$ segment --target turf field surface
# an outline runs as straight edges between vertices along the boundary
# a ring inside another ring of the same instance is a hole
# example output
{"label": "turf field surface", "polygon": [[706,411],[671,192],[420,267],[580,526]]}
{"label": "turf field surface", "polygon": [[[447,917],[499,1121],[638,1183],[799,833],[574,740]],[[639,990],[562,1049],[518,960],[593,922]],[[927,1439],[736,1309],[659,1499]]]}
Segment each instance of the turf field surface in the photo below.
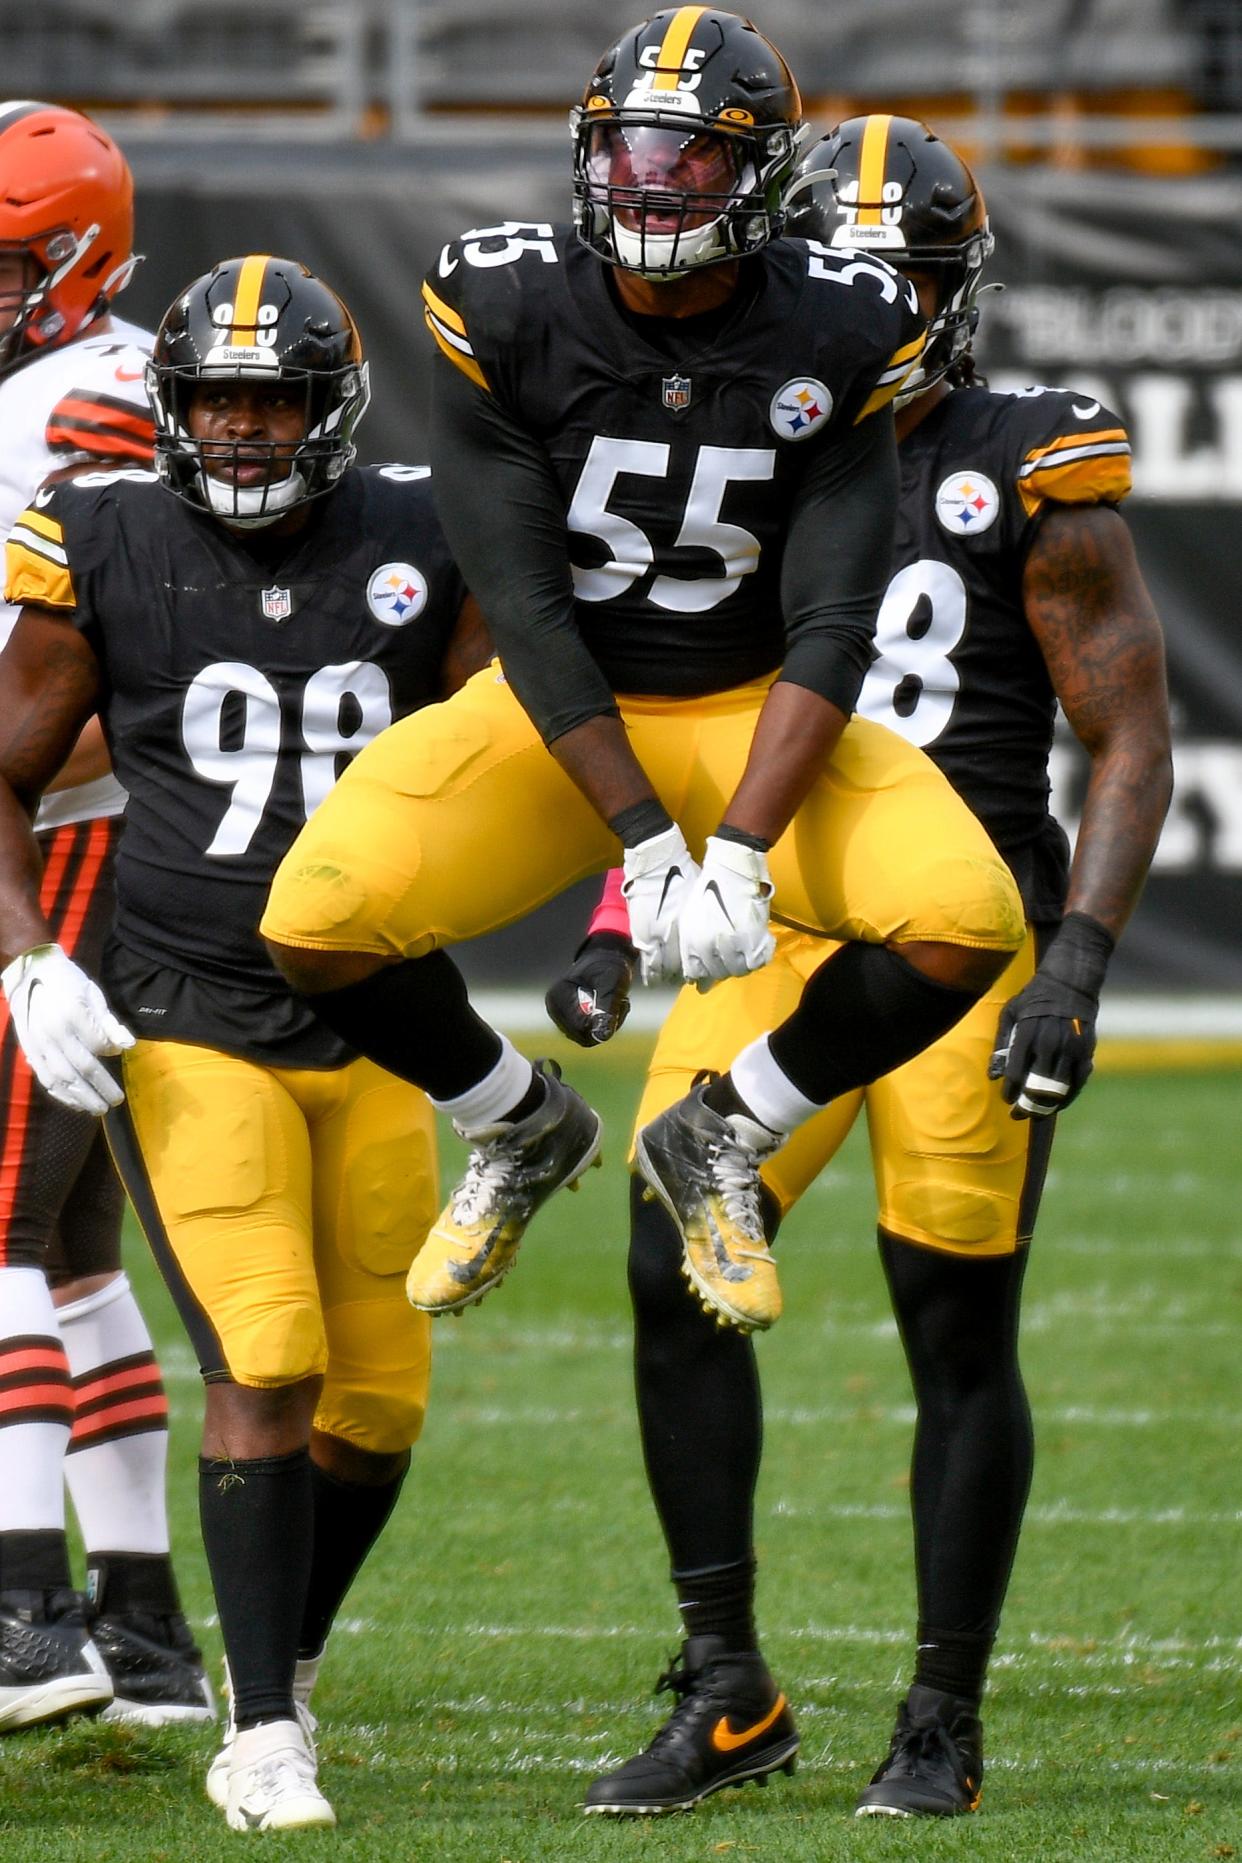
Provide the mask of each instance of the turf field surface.
{"label": "turf field surface", "polygon": [[[860,1132],[782,1233],[786,1317],[759,1345],[767,1404],[767,1453],[759,1498],[760,1616],[768,1658],[795,1706],[804,1741],[797,1776],[717,1796],[694,1814],[644,1824],[584,1820],[577,1809],[589,1778],[644,1744],[672,1702],[650,1691],[678,1636],[662,1545],[646,1497],[632,1412],[626,1299],[624,1150],[645,1044],[625,1037],[611,1052],[561,1057],[606,1117],[606,1165],[542,1215],[510,1280],[478,1309],[437,1324],[438,1355],[427,1431],[398,1513],[335,1631],[318,1692],[323,1782],[341,1821],[335,1834],[233,1836],[201,1792],[210,1734],[118,1730],[85,1722],[0,1743],[0,1854],[6,1863],[201,1863],[241,1853],[471,1863],[617,1860],[980,1858],[1196,1860],[1242,1856],[1242,1380],[1238,1375],[1242,1249],[1236,1162],[1239,1080],[1235,1072],[1102,1073],[1063,1124],[1027,1286],[1024,1361],[1040,1442],[1035,1485],[985,1709],[987,1772],[981,1813],[946,1824],[852,1820],[853,1799],[882,1756],[910,1663],[913,1602],[906,1484],[911,1398],[875,1255],[868,1155]],[[218,1674],[219,1645],[197,1538],[194,1469],[199,1392],[189,1351],[135,1236],[128,1263],[158,1333],[174,1413],[173,1522],[185,1601]]]}

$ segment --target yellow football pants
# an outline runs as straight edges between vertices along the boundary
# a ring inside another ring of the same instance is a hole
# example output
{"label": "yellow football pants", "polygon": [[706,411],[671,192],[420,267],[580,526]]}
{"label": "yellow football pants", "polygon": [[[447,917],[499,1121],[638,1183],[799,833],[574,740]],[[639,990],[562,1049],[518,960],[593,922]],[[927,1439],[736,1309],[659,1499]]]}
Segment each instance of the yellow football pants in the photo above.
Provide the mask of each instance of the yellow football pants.
{"label": "yellow football pants", "polygon": [[[303,829],[277,870],[261,930],[286,945],[412,957],[513,923],[574,882],[617,862],[618,842],[546,748],[493,662],[444,704],[428,707],[390,727],[360,753]],[[935,940],[1003,952],[1018,949],[1023,936],[1021,904],[1011,875],[978,821],[927,757],[879,725],[853,719],[796,817],[769,855],[776,915],[806,929],[866,942]],[[699,854],[740,780],[769,680],[703,699],[621,698],[618,704],[635,753],[693,851]]]}
{"label": "yellow football pants", "polygon": [[242,1386],[276,1388],[322,1374],[324,1381],[314,1427],[376,1454],[399,1453],[419,1438],[425,1412],[430,1368],[430,1323],[404,1299],[404,1276],[438,1208],[434,1115],[422,1092],[363,1059],[333,1071],[263,1066],[216,1050],[173,1042],[140,1041],[122,1058],[126,1103],[108,1121],[114,1157],[208,1378],[226,1376]]}

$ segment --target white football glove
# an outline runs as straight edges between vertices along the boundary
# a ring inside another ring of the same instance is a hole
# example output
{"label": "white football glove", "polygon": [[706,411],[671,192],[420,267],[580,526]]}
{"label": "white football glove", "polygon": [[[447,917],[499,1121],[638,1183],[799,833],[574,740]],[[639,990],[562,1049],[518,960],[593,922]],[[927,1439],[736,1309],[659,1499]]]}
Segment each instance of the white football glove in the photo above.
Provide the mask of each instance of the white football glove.
{"label": "white football glove", "polygon": [[100,988],[54,943],[34,947],[13,960],[0,974],[0,984],[9,1003],[14,1030],[24,1055],[38,1081],[53,1099],[68,1109],[100,1116],[123,1101],[123,1091],[102,1065],[99,1057],[115,1055],[133,1046],[136,1037],[113,1016]]}
{"label": "white football glove", "polygon": [[772,958],[776,943],[769,924],[769,904],[774,891],[764,853],[738,842],[713,836],[708,839],[702,868],[680,915],[680,950],[682,974],[703,989],[718,981],[759,969]]}
{"label": "white football glove", "polygon": [[689,891],[700,873],[679,828],[674,825],[624,852],[622,893],[629,912],[631,941],[639,953],[641,981],[646,985],[681,979],[677,923]]}

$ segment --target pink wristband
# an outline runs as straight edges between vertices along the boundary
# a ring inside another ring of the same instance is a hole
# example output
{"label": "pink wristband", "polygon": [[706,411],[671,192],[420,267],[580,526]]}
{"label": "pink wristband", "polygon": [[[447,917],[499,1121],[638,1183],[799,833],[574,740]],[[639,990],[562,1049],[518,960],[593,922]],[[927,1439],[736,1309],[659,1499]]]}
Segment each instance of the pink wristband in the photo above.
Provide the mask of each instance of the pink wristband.
{"label": "pink wristband", "polygon": [[587,937],[604,932],[617,934],[627,939],[630,937],[630,925],[627,907],[621,891],[623,875],[621,869],[612,869],[606,876],[602,894],[588,926]]}

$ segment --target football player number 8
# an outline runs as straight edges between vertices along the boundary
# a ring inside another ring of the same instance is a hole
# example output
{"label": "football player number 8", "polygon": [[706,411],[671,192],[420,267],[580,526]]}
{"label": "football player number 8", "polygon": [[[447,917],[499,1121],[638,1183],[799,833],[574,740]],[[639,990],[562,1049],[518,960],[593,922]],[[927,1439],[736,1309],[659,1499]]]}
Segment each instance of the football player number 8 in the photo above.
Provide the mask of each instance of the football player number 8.
{"label": "football player number 8", "polygon": [[935,742],[949,723],[958,693],[959,675],[949,656],[964,637],[967,619],[966,587],[960,575],[950,565],[934,560],[919,560],[898,572],[889,584],[878,615],[875,646],[878,654],[865,679],[858,703],[859,714],[888,727],[921,749]]}
{"label": "football player number 8", "polygon": [[[245,854],[258,828],[273,788],[281,751],[281,712],[278,691],[259,669],[242,662],[218,662],[204,668],[188,688],[182,711],[182,740],[191,765],[202,780],[231,789],[230,799],[206,853],[211,858]],[[336,781],[341,757],[351,757],[393,720],[388,678],[380,668],[365,661],[322,667],[308,679],[302,696],[300,773],[304,811],[308,818]],[[225,747],[227,706],[227,734],[237,740]]]}

